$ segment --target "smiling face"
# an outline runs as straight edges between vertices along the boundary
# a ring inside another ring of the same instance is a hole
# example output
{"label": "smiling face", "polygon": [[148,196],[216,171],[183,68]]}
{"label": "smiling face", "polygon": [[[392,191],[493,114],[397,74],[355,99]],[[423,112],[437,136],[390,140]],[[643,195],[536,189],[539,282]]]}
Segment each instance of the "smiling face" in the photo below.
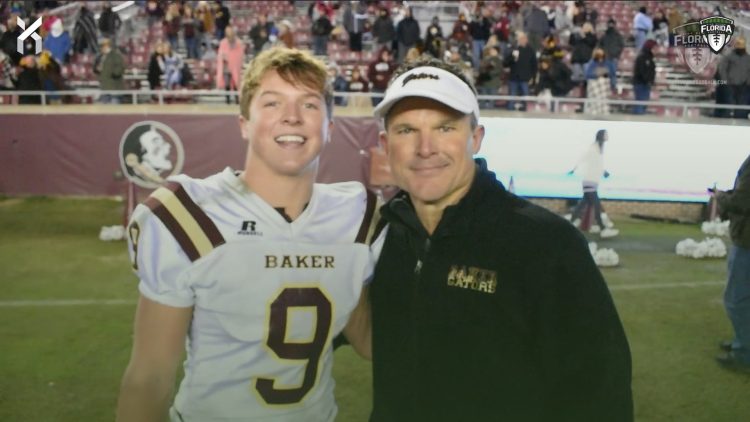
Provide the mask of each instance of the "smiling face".
{"label": "smiling face", "polygon": [[469,189],[475,172],[473,157],[479,150],[485,129],[481,126],[473,127],[470,115],[464,115],[434,100],[418,97],[408,97],[395,104],[388,113],[386,131],[381,134],[381,141],[387,153],[392,173],[399,187],[408,192],[415,206],[433,205],[441,209],[458,202]]}
{"label": "smiling face", "polygon": [[245,169],[260,177],[271,177],[275,176],[294,177],[306,175],[314,176],[317,171],[320,152],[328,139],[333,125],[328,116],[326,101],[322,93],[300,83],[294,84],[283,79],[276,70],[271,69],[264,74],[249,104],[247,117],[240,116],[240,124],[243,137],[249,144],[248,157]]}

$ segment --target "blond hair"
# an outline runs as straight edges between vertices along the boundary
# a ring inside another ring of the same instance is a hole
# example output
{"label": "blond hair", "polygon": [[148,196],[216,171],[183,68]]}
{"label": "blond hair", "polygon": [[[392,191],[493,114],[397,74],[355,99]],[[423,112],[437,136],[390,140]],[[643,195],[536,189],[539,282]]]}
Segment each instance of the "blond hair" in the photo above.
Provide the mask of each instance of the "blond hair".
{"label": "blond hair", "polygon": [[249,119],[249,110],[252,99],[259,87],[262,79],[269,71],[275,70],[282,79],[289,83],[297,86],[299,85],[316,90],[323,96],[326,104],[328,117],[331,118],[333,107],[333,90],[327,72],[326,65],[308,52],[284,47],[273,47],[257,55],[250,63],[243,77],[241,88],[240,100],[241,114],[245,119]]}

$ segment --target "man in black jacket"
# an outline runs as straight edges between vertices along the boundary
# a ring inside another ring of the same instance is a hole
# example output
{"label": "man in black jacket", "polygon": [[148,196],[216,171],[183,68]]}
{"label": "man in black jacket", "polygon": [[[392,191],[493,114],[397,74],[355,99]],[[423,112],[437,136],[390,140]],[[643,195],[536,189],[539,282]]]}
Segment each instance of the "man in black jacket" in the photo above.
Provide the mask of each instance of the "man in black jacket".
{"label": "man in black jacket", "polygon": [[[505,60],[504,65],[510,67],[509,83],[510,95],[528,96],[530,93],[529,83],[536,77],[537,71],[537,62],[535,50],[528,45],[528,38],[526,34],[522,32],[517,32],[517,45],[515,49],[511,50]],[[515,110],[515,101],[509,101],[506,107],[510,110]],[[523,112],[526,108],[526,103],[523,102],[521,108]]]}
{"label": "man in black jacket", "polygon": [[632,421],[630,352],[625,334],[606,285],[589,252],[586,241],[576,229],[560,217],[507,192],[482,160],[473,160],[481,145],[485,129],[478,124],[479,112],[476,91],[460,70],[435,60],[420,60],[399,69],[374,114],[384,120],[385,131],[380,134],[394,178],[402,191],[380,209],[386,225],[372,248],[380,254],[371,287],[374,406],[371,421]]}
{"label": "man in black jacket", "polygon": [[[649,101],[650,97],[651,87],[654,83],[656,74],[654,56],[652,50],[656,45],[655,40],[647,40],[644,44],[636,59],[634,66],[633,79],[633,87],[635,100],[640,101]],[[636,105],[634,108],[634,114],[645,114],[646,110],[646,105]]]}
{"label": "man in black jacket", "polygon": [[730,220],[730,234],[732,242],[728,260],[728,281],[724,296],[724,305],[735,332],[735,339],[721,343],[720,347],[727,352],[717,357],[717,361],[722,365],[730,369],[738,369],[750,371],[750,156],[748,156],[740,167],[732,190],[724,192],[717,192],[716,197],[720,212],[723,218]]}
{"label": "man in black jacket", "polygon": [[420,39],[420,29],[418,21],[414,19],[411,8],[407,7],[405,16],[398,24],[396,28],[396,37],[398,44],[398,62],[402,63],[408,50],[417,44]]}

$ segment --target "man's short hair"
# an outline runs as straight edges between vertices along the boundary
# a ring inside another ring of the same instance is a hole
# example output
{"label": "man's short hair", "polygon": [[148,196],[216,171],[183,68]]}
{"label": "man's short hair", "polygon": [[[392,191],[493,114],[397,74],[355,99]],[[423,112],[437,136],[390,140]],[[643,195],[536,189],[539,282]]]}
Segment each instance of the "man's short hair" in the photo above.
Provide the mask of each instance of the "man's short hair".
{"label": "man's short hair", "polygon": [[[399,66],[394,72],[389,82],[389,88],[394,81],[400,76],[413,69],[426,66],[435,67],[449,72],[458,78],[467,85],[475,96],[477,96],[477,91],[474,85],[466,76],[460,68],[456,65],[439,60],[430,56],[422,56],[412,61],[406,62]],[[478,124],[476,118],[472,116],[471,126],[473,130]],[[387,128],[388,124],[388,117],[390,111],[383,117],[385,127]]]}
{"label": "man's short hair", "polygon": [[245,119],[249,119],[249,107],[263,77],[270,71],[275,70],[283,80],[291,84],[304,86],[315,90],[323,95],[327,109],[327,115],[331,119],[333,108],[333,90],[327,72],[326,65],[308,52],[284,47],[273,47],[257,55],[250,63],[243,77],[241,87],[240,102],[241,114]]}

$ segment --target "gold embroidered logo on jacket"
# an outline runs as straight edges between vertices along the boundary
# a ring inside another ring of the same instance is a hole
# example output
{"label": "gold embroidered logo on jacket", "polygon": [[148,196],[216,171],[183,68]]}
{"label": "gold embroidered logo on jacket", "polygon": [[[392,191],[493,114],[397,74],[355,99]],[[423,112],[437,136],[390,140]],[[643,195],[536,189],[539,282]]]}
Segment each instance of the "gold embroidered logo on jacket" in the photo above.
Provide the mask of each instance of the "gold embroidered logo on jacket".
{"label": "gold embroidered logo on jacket", "polygon": [[448,275],[447,285],[453,287],[468,289],[493,294],[495,293],[497,284],[497,276],[495,271],[486,270],[474,267],[458,266],[452,266]]}

